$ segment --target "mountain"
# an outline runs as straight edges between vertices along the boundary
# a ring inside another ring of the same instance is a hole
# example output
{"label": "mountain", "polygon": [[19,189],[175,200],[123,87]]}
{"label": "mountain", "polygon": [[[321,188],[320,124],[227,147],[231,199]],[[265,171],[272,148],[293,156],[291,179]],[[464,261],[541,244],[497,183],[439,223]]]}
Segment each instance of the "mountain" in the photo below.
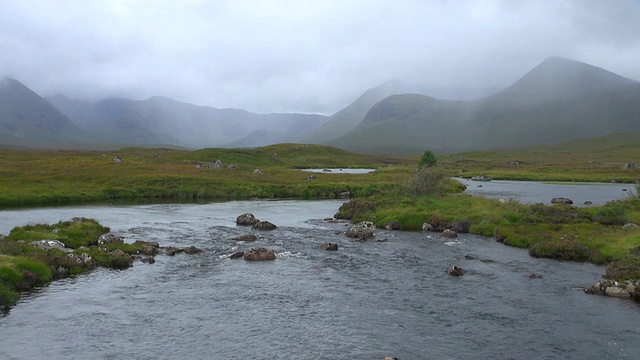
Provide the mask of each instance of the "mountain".
{"label": "mountain", "polygon": [[405,92],[408,88],[400,82],[391,80],[379,86],[368,90],[351,104],[345,108],[332,115],[325,124],[303,140],[303,142],[318,144],[337,138],[355,128],[363,119],[369,109],[375,104],[388,96]]}
{"label": "mountain", "polygon": [[10,78],[0,79],[0,145],[14,147],[60,148],[75,147],[92,142],[68,117],[61,113],[47,101],[18,81]]}
{"label": "mountain", "polygon": [[325,144],[356,152],[365,153],[419,154],[428,148],[436,152],[447,153],[472,150],[500,149],[559,143],[582,138],[596,137],[612,133],[640,130],[640,83],[599,68],[572,60],[550,57],[505,90],[478,100],[468,101],[441,100],[426,96],[413,94],[396,95],[385,98],[372,107],[361,122],[350,132]]}
{"label": "mountain", "polygon": [[[306,136],[323,124],[327,118],[320,115],[294,114],[256,114],[237,109],[220,109],[204,106],[198,106],[161,97],[154,97],[141,101],[122,99],[108,99],[94,103],[69,99],[61,95],[56,95],[48,100],[73,120],[78,126],[101,142],[106,143],[137,144],[171,144],[188,148],[221,147],[239,140],[245,146],[261,146],[281,142],[295,142]],[[253,132],[278,135],[251,138],[244,138]]]}

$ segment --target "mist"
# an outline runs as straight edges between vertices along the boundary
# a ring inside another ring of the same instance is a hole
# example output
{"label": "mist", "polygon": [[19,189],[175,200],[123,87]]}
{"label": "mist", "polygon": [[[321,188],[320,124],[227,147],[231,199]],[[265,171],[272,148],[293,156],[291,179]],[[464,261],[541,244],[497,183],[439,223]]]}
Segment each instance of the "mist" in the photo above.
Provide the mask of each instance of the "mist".
{"label": "mist", "polygon": [[171,1],[32,1],[4,2],[0,5],[0,49],[5,56],[0,62],[0,75],[15,78],[43,96],[60,94],[85,100],[98,100],[111,97],[141,100],[157,95],[181,101],[220,108],[239,108],[258,113],[291,112],[331,114],[346,106],[366,90],[392,79],[401,81],[438,97],[469,98],[506,87],[549,56],[560,56],[588,63],[636,80],[640,77],[640,3],[636,1],[582,1],[578,2],[502,1],[293,1]]}

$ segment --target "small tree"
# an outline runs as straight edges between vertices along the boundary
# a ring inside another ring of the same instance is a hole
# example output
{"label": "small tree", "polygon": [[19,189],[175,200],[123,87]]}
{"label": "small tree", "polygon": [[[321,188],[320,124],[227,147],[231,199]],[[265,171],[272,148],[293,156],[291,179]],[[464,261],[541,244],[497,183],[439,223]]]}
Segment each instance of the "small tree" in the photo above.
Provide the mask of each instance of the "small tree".
{"label": "small tree", "polygon": [[418,164],[418,170],[419,170],[426,166],[427,167],[436,167],[437,165],[437,159],[435,153],[434,153],[430,150],[426,150],[422,156]]}

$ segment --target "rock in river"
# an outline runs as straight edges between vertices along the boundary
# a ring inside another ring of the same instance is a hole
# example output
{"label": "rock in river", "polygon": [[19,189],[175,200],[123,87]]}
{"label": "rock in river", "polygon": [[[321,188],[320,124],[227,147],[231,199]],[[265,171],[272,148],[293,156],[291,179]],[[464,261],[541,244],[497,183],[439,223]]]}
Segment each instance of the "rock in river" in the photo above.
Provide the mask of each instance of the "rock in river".
{"label": "rock in river", "polygon": [[236,222],[237,225],[248,226],[252,226],[260,221],[251,213],[245,213],[237,217]]}
{"label": "rock in river", "polygon": [[375,229],[375,225],[371,222],[367,221],[363,221],[353,225],[347,230],[346,235],[347,237],[358,238],[362,238],[366,239],[366,238],[374,236]]}
{"label": "rock in river", "polygon": [[255,248],[250,250],[244,254],[244,259],[251,261],[257,261],[274,260],[276,259],[276,255],[274,251],[269,249],[263,248]]}

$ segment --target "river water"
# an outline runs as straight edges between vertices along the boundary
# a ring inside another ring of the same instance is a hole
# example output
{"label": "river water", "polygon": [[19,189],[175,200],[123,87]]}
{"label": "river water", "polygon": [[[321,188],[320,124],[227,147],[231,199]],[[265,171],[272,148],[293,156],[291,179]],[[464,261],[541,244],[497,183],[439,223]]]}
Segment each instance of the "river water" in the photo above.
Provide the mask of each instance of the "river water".
{"label": "river water", "polygon": [[572,199],[574,206],[586,206],[585,202],[590,202],[594,205],[601,205],[610,201],[626,199],[636,191],[635,184],[579,182],[549,182],[494,180],[490,181],[473,181],[468,179],[456,178],[460,182],[467,186],[466,192],[472,195],[504,200],[515,199],[525,204],[541,203],[550,205],[552,198],[561,197]]}
{"label": "river water", "polygon": [[[6,316],[0,316],[0,359],[380,359],[386,355],[406,359],[583,359],[587,358],[636,359],[640,357],[640,306],[632,301],[584,294],[582,288],[598,280],[605,270],[600,266],[531,258],[526,251],[501,245],[493,239],[463,233],[456,241],[440,238],[439,234],[377,230],[375,238],[361,244],[343,235],[348,223],[324,221],[335,213],[342,201],[241,201],[203,204],[168,204],[125,206],[92,206],[0,211],[0,232],[7,234],[13,226],[42,222],[52,223],[76,216],[93,217],[129,241],[142,240],[159,241],[162,245],[197,246],[205,251],[196,255],[156,256],[156,264],[135,263],[132,268],[120,271],[102,269],[77,277],[59,281],[24,297]],[[259,239],[256,243],[237,243],[230,238],[253,231],[235,225],[235,217],[248,211],[279,226],[276,230],[257,232]],[[278,258],[270,263],[227,259],[229,253],[261,245],[276,250]],[[452,277],[445,271],[454,264],[470,271],[463,277]],[[320,243],[337,242],[341,248],[335,252],[320,250]],[[527,278],[533,273],[543,276],[538,279]],[[479,260],[464,260],[466,254]]]}

